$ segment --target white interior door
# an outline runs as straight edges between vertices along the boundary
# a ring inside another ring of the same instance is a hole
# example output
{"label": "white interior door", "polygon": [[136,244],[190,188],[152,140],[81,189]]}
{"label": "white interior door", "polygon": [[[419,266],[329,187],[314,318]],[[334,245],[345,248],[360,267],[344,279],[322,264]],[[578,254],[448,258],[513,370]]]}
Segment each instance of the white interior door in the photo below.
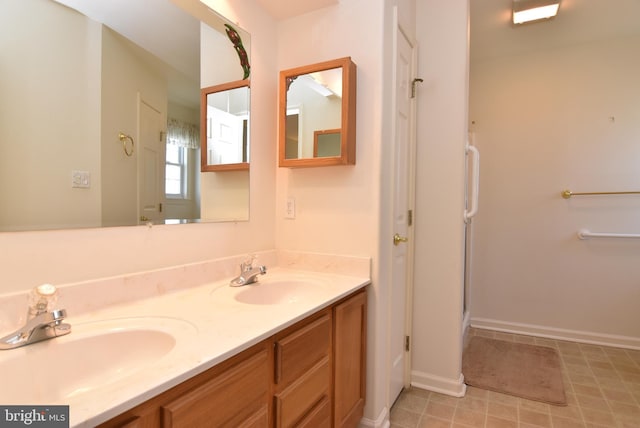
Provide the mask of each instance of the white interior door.
{"label": "white interior door", "polygon": [[414,47],[398,26],[396,26],[395,63],[394,112],[395,142],[394,140],[393,207],[394,237],[388,237],[394,241],[392,256],[392,273],[390,343],[390,373],[389,406],[394,402],[407,382],[409,354],[405,346],[405,338],[407,334],[407,294],[411,281],[410,269],[412,265],[410,260],[413,246],[410,213],[413,202],[412,192],[414,171],[412,161],[415,121],[415,108],[412,98],[412,86],[414,74]]}
{"label": "white interior door", "polygon": [[139,98],[139,138],[138,161],[138,185],[139,219],[141,223],[156,222],[162,219],[161,205],[164,193],[164,177],[165,141],[160,137],[164,128],[162,122],[163,114]]}
{"label": "white interior door", "polygon": [[241,163],[243,160],[243,118],[216,108],[208,106],[208,112],[207,116],[211,122],[209,128],[211,133],[208,137],[207,145],[208,151],[207,156],[208,164],[213,165],[236,163]]}

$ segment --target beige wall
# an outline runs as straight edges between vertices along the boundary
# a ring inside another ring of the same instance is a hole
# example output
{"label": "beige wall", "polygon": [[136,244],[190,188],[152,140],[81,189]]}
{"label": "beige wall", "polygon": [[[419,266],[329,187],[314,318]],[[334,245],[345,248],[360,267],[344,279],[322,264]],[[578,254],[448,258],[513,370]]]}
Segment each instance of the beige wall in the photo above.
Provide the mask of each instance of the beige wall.
{"label": "beige wall", "polygon": [[461,373],[464,228],[463,218],[464,204],[464,150],[467,133],[468,73],[468,0],[446,1],[428,0],[417,2],[417,34],[420,45],[418,75],[425,80],[419,85],[418,106],[418,123],[415,231],[416,235],[413,308],[413,349],[411,379],[413,384],[455,395],[464,394]]}
{"label": "beige wall", "polygon": [[[215,29],[204,23],[201,23],[201,49],[200,53],[202,74],[201,77],[201,86],[202,88],[243,79],[243,70],[239,63],[238,55],[225,32]],[[250,40],[244,36],[243,45],[250,56]],[[242,31],[239,28],[235,31]],[[203,72],[208,70],[209,73]]]}
{"label": "beige wall", "polygon": [[[2,54],[0,69],[0,120],[2,155],[0,159],[0,193],[2,197],[0,212],[0,230],[46,229],[51,226],[80,225],[86,227],[100,225],[100,169],[99,156],[100,144],[99,127],[100,101],[99,97],[100,73],[100,26],[88,19],[54,2],[44,1],[3,2],[0,12],[0,29],[11,37],[0,37],[0,50]],[[91,189],[71,188],[71,170],[88,171],[91,175]],[[60,27],[66,28],[67,32],[58,32]]]}
{"label": "beige wall", "polygon": [[247,219],[251,216],[248,207],[248,203],[250,196],[250,172],[245,171],[206,172],[200,174],[201,186],[202,191],[200,199],[201,207],[201,219],[211,221],[234,221]]}
{"label": "beige wall", "polygon": [[[358,70],[357,117],[357,144],[356,165],[321,168],[277,168],[276,244],[278,248],[364,256],[371,256],[376,249],[377,208],[375,204],[378,185],[372,178],[377,176],[380,135],[380,118],[376,106],[380,105],[381,90],[380,73],[381,52],[377,44],[371,45],[372,41],[382,40],[381,28],[369,23],[381,20],[381,0],[346,0],[336,6],[332,6],[292,19],[281,22],[278,27],[278,69],[285,69],[343,57],[350,55]],[[294,198],[296,202],[296,219],[284,219],[286,198]]]}
{"label": "beige wall", "polygon": [[[130,225],[138,223],[138,178],[141,149],[139,135],[139,105],[143,102],[160,112],[162,123],[166,123],[168,104],[166,79],[147,65],[137,54],[137,47],[120,35],[103,25],[102,40],[102,59],[101,122],[100,129],[102,136],[101,154],[102,210],[102,226],[113,226]],[[120,132],[130,135],[138,145],[134,147],[133,156],[127,156],[118,137]]]}
{"label": "beige wall", "polygon": [[473,324],[630,345],[640,346],[640,317],[637,304],[640,300],[638,255],[640,250],[640,240],[578,240],[576,234],[582,227],[597,232],[639,233],[640,197],[631,196],[574,197],[570,200],[561,199],[560,192],[566,188],[575,192],[639,190],[640,176],[640,86],[637,79],[640,74],[639,36],[476,62],[472,65],[470,117],[482,155],[480,198],[480,212],[474,221],[471,310]]}
{"label": "beige wall", "polygon": [[[250,184],[250,171],[204,172],[200,173],[200,193],[201,219],[205,221],[243,221],[249,218],[250,214],[249,200]],[[225,33],[221,33],[222,29],[214,30],[202,22],[201,27],[201,88],[217,85],[236,80],[242,80],[243,72],[238,62],[238,56]],[[250,151],[250,162],[253,163],[253,133],[249,132]],[[251,57],[251,41],[245,35],[243,44]],[[224,13],[224,5],[220,4],[217,10],[229,19],[235,22],[228,13]],[[254,101],[253,88],[251,88],[251,101]],[[212,52],[221,51],[221,55],[212,55]],[[251,114],[250,121],[253,121],[256,114]],[[253,107],[253,113],[258,111]],[[253,74],[249,77],[253,81]],[[262,116],[261,112],[256,115]],[[252,69],[254,64],[252,59]]]}

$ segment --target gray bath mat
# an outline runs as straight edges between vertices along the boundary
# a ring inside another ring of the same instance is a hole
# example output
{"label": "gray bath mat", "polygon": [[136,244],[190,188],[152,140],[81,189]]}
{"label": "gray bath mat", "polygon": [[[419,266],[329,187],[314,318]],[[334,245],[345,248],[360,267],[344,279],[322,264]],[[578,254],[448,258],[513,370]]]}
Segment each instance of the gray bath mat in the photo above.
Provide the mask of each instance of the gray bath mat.
{"label": "gray bath mat", "polygon": [[557,350],[547,347],[503,341],[479,336],[473,336],[463,354],[463,372],[465,383],[475,387],[556,405],[567,405],[561,369],[561,362]]}

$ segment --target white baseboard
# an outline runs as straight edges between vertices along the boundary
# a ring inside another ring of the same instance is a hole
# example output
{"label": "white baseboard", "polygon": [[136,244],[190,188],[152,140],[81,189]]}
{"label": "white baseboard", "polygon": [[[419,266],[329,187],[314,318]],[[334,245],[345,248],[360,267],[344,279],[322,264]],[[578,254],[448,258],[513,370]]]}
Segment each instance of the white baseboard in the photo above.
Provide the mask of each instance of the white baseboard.
{"label": "white baseboard", "polygon": [[464,378],[461,373],[459,378],[454,380],[435,375],[417,371],[411,371],[411,386],[431,391],[456,397],[463,397],[466,392],[466,386],[464,383]]}
{"label": "white baseboard", "polygon": [[363,417],[359,423],[359,428],[365,427],[370,428],[368,427],[375,428],[390,428],[390,415],[386,405],[375,420],[369,418]]}
{"label": "white baseboard", "polygon": [[508,322],[497,320],[481,318],[471,318],[470,325],[475,328],[486,329],[503,332],[535,336],[539,337],[571,341],[599,345],[609,346],[630,349],[640,350],[640,338],[583,331],[563,329],[528,324]]}

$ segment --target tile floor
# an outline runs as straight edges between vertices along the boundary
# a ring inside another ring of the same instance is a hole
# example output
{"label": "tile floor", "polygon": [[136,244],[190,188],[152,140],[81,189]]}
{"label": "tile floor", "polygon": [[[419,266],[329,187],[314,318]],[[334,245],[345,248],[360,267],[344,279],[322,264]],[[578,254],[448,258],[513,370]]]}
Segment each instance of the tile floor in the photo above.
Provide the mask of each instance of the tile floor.
{"label": "tile floor", "polygon": [[467,428],[471,427],[486,428],[572,428],[576,427],[593,428],[609,427],[624,428],[640,428],[640,351],[623,349],[503,333],[470,328],[469,334],[485,336],[503,340],[542,345],[558,349],[563,365],[563,377],[569,406],[555,406],[471,387],[467,388],[466,397],[457,398],[414,388],[403,391],[391,410],[391,428]]}

